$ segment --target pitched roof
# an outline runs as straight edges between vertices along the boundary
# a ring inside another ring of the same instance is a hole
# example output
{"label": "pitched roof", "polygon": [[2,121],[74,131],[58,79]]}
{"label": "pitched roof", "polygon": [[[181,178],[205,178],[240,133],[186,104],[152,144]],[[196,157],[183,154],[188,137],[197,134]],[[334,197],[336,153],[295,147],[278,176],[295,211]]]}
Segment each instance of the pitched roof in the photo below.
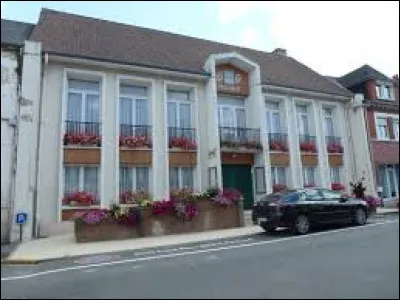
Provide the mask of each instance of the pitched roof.
{"label": "pitched roof", "polygon": [[282,54],[268,53],[221,43],[139,27],[65,13],[47,9],[42,9],[39,21],[32,34],[31,39],[41,41],[44,52],[83,57],[130,64],[135,64],[184,71],[192,73],[205,73],[203,67],[208,57],[212,54],[231,52],[236,52],[259,64],[261,69],[262,83],[273,85],[345,96],[352,96],[349,91],[333,83],[314,71],[290,57]]}
{"label": "pitched roof", "polygon": [[15,21],[11,20],[1,19],[1,44],[4,44],[18,46],[22,46],[25,40],[29,39],[29,37],[35,25],[27,23]]}
{"label": "pitched roof", "polygon": [[391,81],[391,79],[385,75],[370,66],[366,64],[359,68],[343,76],[338,78],[338,81],[344,86],[348,88],[367,81],[372,79],[376,80],[385,81]]}

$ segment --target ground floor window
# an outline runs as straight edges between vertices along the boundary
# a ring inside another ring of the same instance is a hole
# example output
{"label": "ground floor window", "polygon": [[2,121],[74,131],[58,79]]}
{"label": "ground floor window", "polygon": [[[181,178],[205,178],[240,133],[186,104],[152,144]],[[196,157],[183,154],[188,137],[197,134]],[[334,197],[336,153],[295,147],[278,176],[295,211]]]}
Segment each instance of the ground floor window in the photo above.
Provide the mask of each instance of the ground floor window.
{"label": "ground floor window", "polygon": [[314,187],[315,185],[315,178],[316,168],[311,166],[303,166],[303,183],[304,187]]}
{"label": "ground floor window", "polygon": [[341,183],[341,167],[330,167],[330,175],[331,183]]}
{"label": "ground floor window", "polygon": [[378,165],[377,172],[377,182],[379,187],[382,187],[382,198],[389,198],[398,197],[399,193],[399,165],[385,164],[387,165]]}
{"label": "ground floor window", "polygon": [[282,185],[286,186],[287,185],[286,174],[286,167],[271,167],[271,174],[273,187],[275,185]]}
{"label": "ground floor window", "polygon": [[140,191],[149,192],[150,171],[150,167],[140,167],[124,166],[120,166],[119,175],[119,189],[120,193],[131,191]]}
{"label": "ground floor window", "polygon": [[99,177],[99,166],[64,166],[64,205],[70,205],[70,202],[79,202],[78,196],[76,200],[67,197],[79,192],[84,192],[90,194],[93,198],[93,204],[99,204],[99,188],[100,184]]}
{"label": "ground floor window", "polygon": [[169,185],[170,189],[174,189],[189,188],[193,189],[194,187],[194,168],[192,167],[171,167],[169,170]]}

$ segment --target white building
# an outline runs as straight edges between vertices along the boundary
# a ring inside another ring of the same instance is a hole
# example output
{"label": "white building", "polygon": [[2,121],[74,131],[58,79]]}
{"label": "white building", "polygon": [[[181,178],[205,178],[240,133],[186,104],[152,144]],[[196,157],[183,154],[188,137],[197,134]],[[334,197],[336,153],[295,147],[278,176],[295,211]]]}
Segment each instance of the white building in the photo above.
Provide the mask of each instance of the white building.
{"label": "white building", "polygon": [[[201,192],[212,186],[238,188],[245,196],[245,208],[249,208],[262,195],[282,185],[295,188],[314,185],[330,188],[332,183],[348,184],[358,172],[354,163],[354,151],[348,128],[350,128],[348,112],[353,104],[351,93],[293,59],[282,48],[268,53],[157,31],[47,10],[43,10],[30,39],[43,44],[42,87],[40,101],[37,183],[32,214],[38,216],[33,227],[36,233],[45,236],[72,230],[72,216],[83,207],[76,206],[65,197],[72,192],[85,191],[93,195],[91,208],[106,207],[119,201],[120,193],[129,190],[146,189],[155,200],[166,197],[172,188],[189,187]],[[137,144],[135,148],[125,146],[127,140]]]}

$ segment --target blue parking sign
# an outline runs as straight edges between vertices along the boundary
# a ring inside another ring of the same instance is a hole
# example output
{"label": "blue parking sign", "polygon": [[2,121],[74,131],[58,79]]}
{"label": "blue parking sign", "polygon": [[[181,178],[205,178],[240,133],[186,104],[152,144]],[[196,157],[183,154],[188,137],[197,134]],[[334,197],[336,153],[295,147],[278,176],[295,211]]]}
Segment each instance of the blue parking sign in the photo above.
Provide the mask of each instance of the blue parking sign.
{"label": "blue parking sign", "polygon": [[16,216],[16,223],[19,224],[25,224],[27,221],[27,213],[17,213]]}

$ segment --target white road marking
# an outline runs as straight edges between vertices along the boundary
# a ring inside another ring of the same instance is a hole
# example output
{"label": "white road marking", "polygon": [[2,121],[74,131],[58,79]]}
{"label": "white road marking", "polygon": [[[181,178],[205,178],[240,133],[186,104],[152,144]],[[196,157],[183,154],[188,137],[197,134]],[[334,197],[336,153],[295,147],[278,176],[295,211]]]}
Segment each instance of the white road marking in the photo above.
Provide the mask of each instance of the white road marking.
{"label": "white road marking", "polygon": [[[329,231],[319,232],[306,235],[288,237],[284,238],[265,241],[254,242],[245,244],[233,245],[223,247],[206,249],[187,252],[174,253],[147,257],[128,259],[116,261],[85,265],[57,269],[24,275],[18,276],[1,278],[1,281],[8,281],[31,278],[45,275],[70,271],[87,269],[106,266],[123,264],[144,261],[150,261],[160,259],[177,257],[207,253],[218,252],[218,251],[242,248],[277,243],[300,239],[305,239],[313,237],[336,233],[338,232],[349,231],[382,225],[395,223],[399,223],[398,219],[393,221],[389,221],[383,222],[364,225],[365,226],[343,228]],[[149,251],[149,253],[154,253],[154,251]]]}

